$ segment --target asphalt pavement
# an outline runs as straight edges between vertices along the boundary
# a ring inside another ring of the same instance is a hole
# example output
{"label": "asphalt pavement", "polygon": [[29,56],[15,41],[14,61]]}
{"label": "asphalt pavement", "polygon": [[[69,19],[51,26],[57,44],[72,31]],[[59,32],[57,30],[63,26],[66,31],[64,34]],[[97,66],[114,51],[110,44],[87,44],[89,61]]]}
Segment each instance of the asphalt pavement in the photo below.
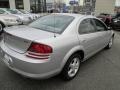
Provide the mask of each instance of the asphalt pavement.
{"label": "asphalt pavement", "polygon": [[23,77],[20,75],[12,71],[4,65],[4,64],[0,59],[0,90],[120,90],[120,32],[117,31],[116,33],[113,47],[109,50],[103,50],[98,53],[86,61],[87,62],[82,63],[79,73],[72,81],[66,82],[60,79],[60,77],[58,76],[48,79],[44,80],[38,80],[30,79]]}

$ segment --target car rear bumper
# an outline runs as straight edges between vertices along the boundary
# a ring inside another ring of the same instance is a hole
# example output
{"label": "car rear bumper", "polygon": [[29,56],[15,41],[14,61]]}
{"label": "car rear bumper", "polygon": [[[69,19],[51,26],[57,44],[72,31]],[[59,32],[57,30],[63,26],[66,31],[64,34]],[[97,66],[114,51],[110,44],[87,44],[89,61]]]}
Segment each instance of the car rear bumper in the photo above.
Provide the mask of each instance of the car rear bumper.
{"label": "car rear bumper", "polygon": [[49,60],[32,60],[32,59],[18,53],[13,51],[2,45],[0,47],[0,57],[1,59],[5,64],[7,66],[12,70],[26,77],[33,78],[41,79],[45,79],[53,76],[60,72],[60,70],[55,68],[57,66],[53,66],[52,62],[49,58]]}

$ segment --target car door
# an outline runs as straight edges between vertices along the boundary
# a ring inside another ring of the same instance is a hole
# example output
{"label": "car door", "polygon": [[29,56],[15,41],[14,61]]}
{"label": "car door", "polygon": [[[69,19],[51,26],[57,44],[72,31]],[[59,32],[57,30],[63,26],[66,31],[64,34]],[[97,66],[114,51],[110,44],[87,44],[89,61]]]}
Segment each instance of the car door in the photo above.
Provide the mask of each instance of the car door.
{"label": "car door", "polygon": [[100,41],[100,36],[96,33],[96,29],[94,25],[94,23],[93,23],[91,18],[87,18],[89,19],[85,19],[81,21],[79,25],[78,32],[79,34],[78,35],[79,41],[81,46],[83,46],[85,53],[85,58],[87,58],[91,56],[92,55],[97,52],[99,47],[97,46],[100,44],[99,39]]}
{"label": "car door", "polygon": [[109,29],[108,31],[108,29],[103,22],[99,20],[94,18],[93,21],[93,22],[95,25],[97,32],[96,30],[96,34],[100,36],[99,43],[98,47],[99,45],[99,49],[102,49],[103,48],[108,44],[111,37],[111,33]]}

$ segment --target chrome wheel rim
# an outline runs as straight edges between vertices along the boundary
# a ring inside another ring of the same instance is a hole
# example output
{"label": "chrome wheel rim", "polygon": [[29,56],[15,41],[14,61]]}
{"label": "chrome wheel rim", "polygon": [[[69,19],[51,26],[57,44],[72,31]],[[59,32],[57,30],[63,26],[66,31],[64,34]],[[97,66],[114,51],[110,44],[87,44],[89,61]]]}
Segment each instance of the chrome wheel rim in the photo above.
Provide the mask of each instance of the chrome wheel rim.
{"label": "chrome wheel rim", "polygon": [[68,69],[68,74],[70,77],[74,77],[78,71],[79,69],[80,63],[80,59],[78,58],[74,58],[71,62]]}
{"label": "chrome wheel rim", "polygon": [[112,47],[113,42],[113,38],[112,37],[109,43],[109,47]]}

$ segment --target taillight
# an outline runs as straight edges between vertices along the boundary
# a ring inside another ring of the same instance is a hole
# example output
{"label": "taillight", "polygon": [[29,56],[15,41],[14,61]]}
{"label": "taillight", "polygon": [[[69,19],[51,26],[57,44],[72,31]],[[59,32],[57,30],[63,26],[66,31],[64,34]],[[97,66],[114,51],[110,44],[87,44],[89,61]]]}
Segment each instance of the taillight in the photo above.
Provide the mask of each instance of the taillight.
{"label": "taillight", "polygon": [[26,56],[33,58],[40,59],[48,59],[50,55],[52,52],[52,47],[48,46],[48,45],[36,43],[32,43],[28,50],[26,54]]}

